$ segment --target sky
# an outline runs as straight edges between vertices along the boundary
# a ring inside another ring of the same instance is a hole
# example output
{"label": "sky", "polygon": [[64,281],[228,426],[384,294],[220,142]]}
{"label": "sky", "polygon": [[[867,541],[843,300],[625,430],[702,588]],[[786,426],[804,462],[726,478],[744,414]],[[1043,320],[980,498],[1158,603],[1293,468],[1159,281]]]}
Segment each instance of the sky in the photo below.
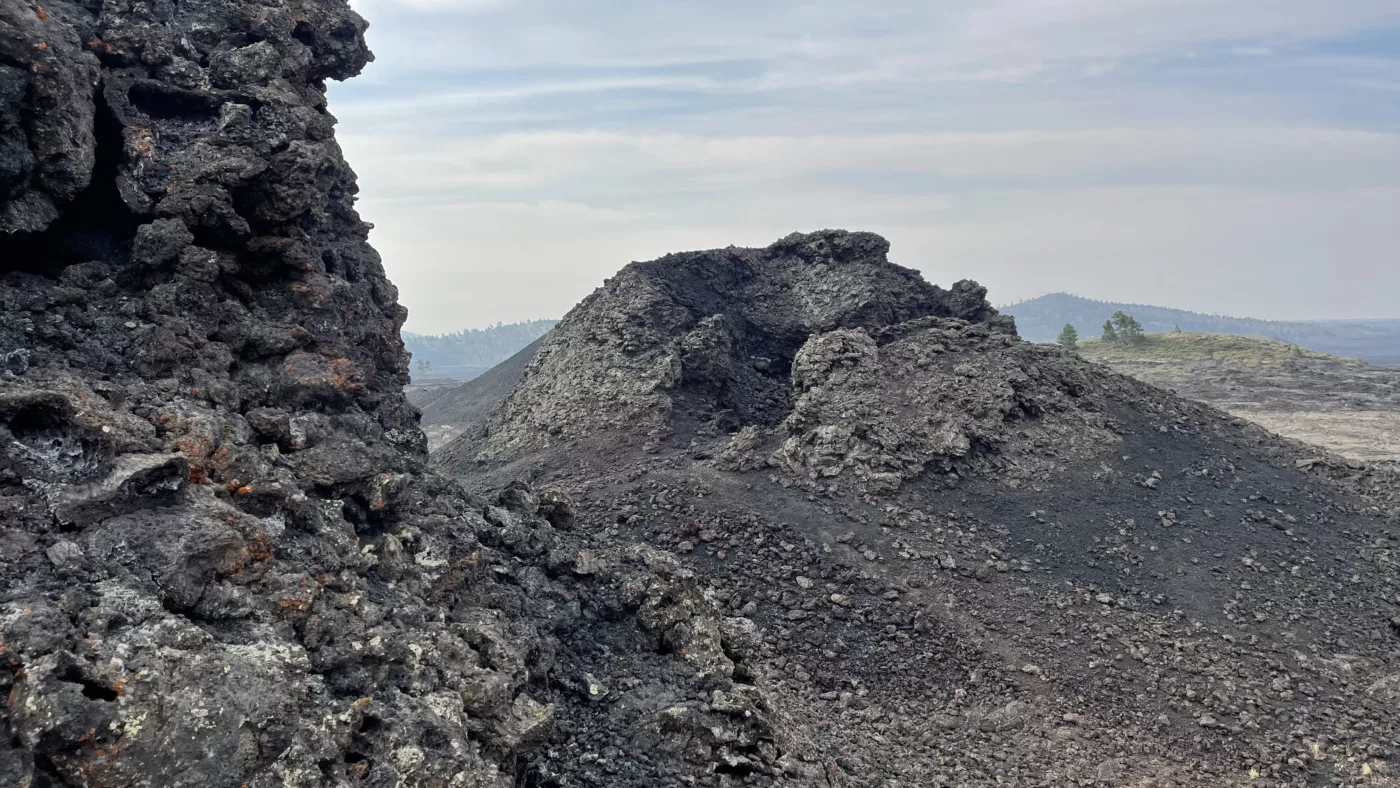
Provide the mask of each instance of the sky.
{"label": "sky", "polygon": [[1391,0],[762,0],[351,0],[371,24],[367,37],[378,59],[357,79],[329,87],[340,142],[360,179],[359,209],[409,312],[408,331],[438,333],[524,319],[558,317],[626,263],[691,249],[766,245],[790,232],[832,228],[876,231],[891,240],[891,259],[940,284],[975,278],[999,305],[1052,292],[1272,319],[1400,317],[1400,3]]}

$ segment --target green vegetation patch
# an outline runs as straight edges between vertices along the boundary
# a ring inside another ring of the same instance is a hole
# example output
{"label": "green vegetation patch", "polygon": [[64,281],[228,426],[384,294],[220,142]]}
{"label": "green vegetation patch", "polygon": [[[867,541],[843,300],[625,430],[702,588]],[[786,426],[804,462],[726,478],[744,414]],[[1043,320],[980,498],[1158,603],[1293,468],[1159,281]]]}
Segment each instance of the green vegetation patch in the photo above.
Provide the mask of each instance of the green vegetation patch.
{"label": "green vegetation patch", "polygon": [[1178,362],[1217,361],[1248,366],[1273,365],[1296,359],[1330,359],[1343,363],[1361,366],[1363,362],[1331,356],[1287,343],[1268,339],[1209,333],[1175,333],[1145,334],[1137,343],[1106,342],[1098,338],[1081,339],[1078,343],[1079,354],[1089,359],[1107,361],[1145,361]]}

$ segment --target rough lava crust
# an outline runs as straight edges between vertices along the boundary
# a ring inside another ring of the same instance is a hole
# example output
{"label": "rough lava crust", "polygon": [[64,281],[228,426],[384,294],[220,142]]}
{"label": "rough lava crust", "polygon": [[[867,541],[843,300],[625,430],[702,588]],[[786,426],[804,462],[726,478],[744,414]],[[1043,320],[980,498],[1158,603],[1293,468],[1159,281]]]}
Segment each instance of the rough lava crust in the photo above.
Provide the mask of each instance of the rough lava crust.
{"label": "rough lava crust", "polygon": [[[23,787],[491,786],[731,784],[781,758],[738,651],[726,648],[717,608],[672,557],[644,547],[594,543],[570,528],[572,503],[560,492],[510,484],[481,500],[428,471],[424,437],[403,394],[408,361],[397,333],[405,314],[352,206],[356,183],[335,142],[323,81],[353,77],[371,57],[361,37],[367,24],[341,0],[0,0],[0,763],[0,785]],[[545,771],[537,750],[546,743],[587,756]],[[620,759],[613,742],[632,742],[645,754]],[[606,776],[572,779],[583,768]]]}

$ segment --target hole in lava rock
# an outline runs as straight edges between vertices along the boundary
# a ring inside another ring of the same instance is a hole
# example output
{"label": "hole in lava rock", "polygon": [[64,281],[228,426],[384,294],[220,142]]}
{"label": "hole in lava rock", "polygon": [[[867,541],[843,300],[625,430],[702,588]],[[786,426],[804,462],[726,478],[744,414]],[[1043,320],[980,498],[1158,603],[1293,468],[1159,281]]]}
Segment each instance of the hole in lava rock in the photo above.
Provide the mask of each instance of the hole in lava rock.
{"label": "hole in lava rock", "polygon": [[86,435],[61,408],[51,404],[35,403],[21,408],[6,421],[10,436],[9,444],[2,447],[5,454],[18,464],[24,475],[43,480],[69,483],[89,480],[97,474],[105,463],[106,457],[100,450],[98,441]]}
{"label": "hole in lava rock", "polygon": [[83,695],[90,699],[108,702],[116,702],[120,694],[115,690],[100,683],[84,676],[78,666],[72,664],[58,677],[63,682],[81,685]]}
{"label": "hole in lava rock", "polygon": [[755,770],[754,764],[746,762],[732,764],[726,763],[717,764],[714,770],[716,774],[726,774],[741,778],[753,774]]}
{"label": "hole in lava rock", "polygon": [[385,727],[383,720],[375,715],[367,715],[361,721],[357,731],[353,735],[349,747],[343,755],[343,762],[353,765],[353,771],[357,776],[362,777],[374,766],[374,760],[370,755],[375,749],[374,743],[370,740],[373,734]]}
{"label": "hole in lava rock", "polygon": [[156,82],[145,81],[135,83],[129,88],[128,97],[133,106],[152,118],[165,119],[188,119],[207,120],[215,117],[222,103],[218,98],[208,94],[175,88]]}
{"label": "hole in lava rock", "polygon": [[356,492],[337,496],[344,501],[343,517],[354,526],[356,534],[363,540],[373,540],[388,532],[395,522],[388,514],[382,505],[376,506],[363,493]]}
{"label": "hole in lava rock", "polygon": [[122,126],[105,102],[99,89],[94,123],[95,143],[95,161],[90,184],[46,231],[28,233],[0,234],[0,276],[13,270],[56,278],[68,265],[97,260],[104,260],[130,242],[140,224],[119,196],[116,179],[123,156]]}
{"label": "hole in lava rock", "polygon": [[366,715],[362,720],[358,730],[361,733],[372,733],[379,730],[384,727],[384,723],[379,717],[371,715]]}
{"label": "hole in lava rock", "polygon": [[306,21],[302,20],[297,22],[291,34],[294,39],[309,47],[314,46],[316,38],[316,33],[314,27]]}

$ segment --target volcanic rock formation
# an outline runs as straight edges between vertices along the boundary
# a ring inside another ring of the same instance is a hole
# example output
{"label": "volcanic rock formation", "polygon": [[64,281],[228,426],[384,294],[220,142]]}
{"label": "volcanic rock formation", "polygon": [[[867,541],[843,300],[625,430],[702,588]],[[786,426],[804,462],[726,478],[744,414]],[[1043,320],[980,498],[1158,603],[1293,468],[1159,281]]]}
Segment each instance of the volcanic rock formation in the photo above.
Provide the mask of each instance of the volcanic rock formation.
{"label": "volcanic rock formation", "polygon": [[[840,328],[878,328],[922,316],[956,317],[975,322],[996,316],[976,283],[961,282],[950,292],[924,282],[915,272],[887,264],[887,241],[869,233],[827,232],[789,237],[764,250],[739,249],[672,255],[653,262],[630,265],[586,300],[552,331],[533,361],[524,383],[505,401],[486,453],[494,458],[578,436],[616,435],[626,445],[634,435],[687,437],[732,423],[773,424],[789,409],[788,374],[798,351],[810,335]],[[599,394],[606,391],[610,407],[597,408]]]}
{"label": "volcanic rock formation", "polygon": [[971,282],[944,292],[885,259],[886,243],[873,235],[828,231],[786,238],[767,249],[724,249],[630,265],[574,309],[547,337],[482,432],[468,432],[434,456],[439,468],[487,489],[519,476],[571,494],[576,531],[673,550],[730,615],[752,623],[756,636],[745,663],[766,703],[787,778],[839,785],[1044,786],[1395,785],[1400,731],[1400,553],[1394,473],[1335,458],[1047,346],[1024,343]]}
{"label": "volcanic rock formation", "polygon": [[408,362],[396,332],[405,315],[352,206],[356,184],[334,141],[322,83],[354,75],[367,62],[362,20],[340,0],[60,0],[42,4],[0,0],[0,698],[0,786],[564,786],[799,785],[1387,785],[1397,770],[1400,615],[1393,477],[1303,450],[1222,415],[1051,350],[1024,345],[972,282],[945,291],[886,261],[883,239],[835,231],[789,237],[765,250],[728,249],[632,265],[584,302],[549,336],[487,425],[457,440],[439,461],[486,492],[480,499],[430,470],[417,412],[402,397]]}
{"label": "volcanic rock formation", "polygon": [[[757,695],[715,609],[676,561],[650,548],[592,544],[570,532],[571,503],[561,492],[511,485],[483,502],[431,473],[416,413],[402,397],[408,362],[397,333],[405,315],[352,206],[356,183],[334,140],[323,80],[353,77],[368,60],[363,21],[340,0],[0,1],[0,700],[0,786],[486,786],[584,784],[567,773],[587,767],[606,785],[724,784],[776,766],[778,755]],[[547,775],[534,754],[543,744],[569,755]],[[620,760],[613,743],[626,739],[646,755]]]}

